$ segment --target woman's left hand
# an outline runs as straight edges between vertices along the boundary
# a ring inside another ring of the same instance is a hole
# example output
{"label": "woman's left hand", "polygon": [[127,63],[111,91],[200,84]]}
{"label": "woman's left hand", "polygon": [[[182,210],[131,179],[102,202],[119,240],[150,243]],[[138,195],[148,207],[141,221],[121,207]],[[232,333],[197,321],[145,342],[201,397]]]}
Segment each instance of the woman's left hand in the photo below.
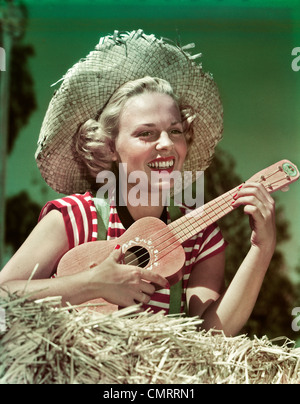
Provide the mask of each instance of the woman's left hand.
{"label": "woman's left hand", "polygon": [[276,241],[275,210],[275,204],[274,200],[264,187],[263,185],[255,182],[246,182],[234,197],[233,207],[237,207],[244,204],[244,212],[249,215],[252,232],[251,239],[251,244],[267,251],[274,252]]}

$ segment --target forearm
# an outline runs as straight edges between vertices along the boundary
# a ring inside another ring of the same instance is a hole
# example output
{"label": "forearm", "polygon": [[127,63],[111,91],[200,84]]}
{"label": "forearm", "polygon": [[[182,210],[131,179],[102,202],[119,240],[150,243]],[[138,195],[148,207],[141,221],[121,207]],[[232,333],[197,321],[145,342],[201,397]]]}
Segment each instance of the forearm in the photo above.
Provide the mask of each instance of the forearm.
{"label": "forearm", "polygon": [[7,293],[29,294],[31,299],[37,299],[52,296],[61,296],[63,306],[68,302],[74,305],[80,304],[98,298],[102,298],[110,303],[124,307],[141,303],[149,303],[151,295],[155,292],[155,287],[165,288],[167,285],[167,280],[157,273],[140,268],[133,265],[127,265],[119,264],[119,260],[121,255],[121,250],[115,249],[103,262],[95,267],[91,270],[83,271],[68,276],[64,276],[51,279],[36,279],[28,281],[26,280],[7,280],[1,284],[0,295],[7,295]]}
{"label": "forearm", "polygon": [[28,295],[28,298],[33,300],[53,296],[62,296],[62,303],[64,306],[68,302],[73,305],[81,304],[89,299],[89,289],[85,282],[83,272],[75,275],[48,279],[34,279],[29,281],[25,280],[11,280],[0,285],[0,296],[6,297],[9,294]]}
{"label": "forearm", "polygon": [[252,312],[260,290],[273,253],[272,250],[268,251],[261,250],[253,245],[237,272],[229,286],[226,290],[215,302],[211,303],[205,312],[202,317],[204,321],[202,327],[206,329],[214,328],[219,330],[223,330],[226,335],[236,335],[247,321]]}

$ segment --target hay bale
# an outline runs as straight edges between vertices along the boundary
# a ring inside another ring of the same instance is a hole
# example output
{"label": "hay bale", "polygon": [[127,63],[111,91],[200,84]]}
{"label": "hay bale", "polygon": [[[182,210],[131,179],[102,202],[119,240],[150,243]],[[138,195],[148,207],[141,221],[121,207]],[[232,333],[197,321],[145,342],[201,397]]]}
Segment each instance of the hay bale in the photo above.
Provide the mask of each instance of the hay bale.
{"label": "hay bale", "polygon": [[61,307],[59,297],[31,301],[24,297],[11,296],[6,299],[0,298],[0,306],[5,313],[6,330],[0,330],[0,383],[23,383],[32,384],[67,383],[156,384],[235,383],[300,383],[300,348],[292,348],[293,342],[286,340],[282,346],[278,346],[266,337],[250,339],[244,335],[229,338],[220,333],[213,336],[211,332],[197,331],[197,327],[202,321],[196,318],[178,317],[169,317],[162,314],[138,313],[138,307],[130,307],[108,315],[91,312],[88,308],[78,311],[73,307]]}

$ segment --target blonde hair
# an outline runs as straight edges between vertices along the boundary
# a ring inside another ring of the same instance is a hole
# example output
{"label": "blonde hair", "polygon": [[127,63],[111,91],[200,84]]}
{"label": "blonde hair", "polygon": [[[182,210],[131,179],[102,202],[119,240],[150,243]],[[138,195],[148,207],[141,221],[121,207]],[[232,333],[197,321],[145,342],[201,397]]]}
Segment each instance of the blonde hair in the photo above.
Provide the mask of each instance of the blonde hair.
{"label": "blonde hair", "polygon": [[81,159],[87,167],[92,177],[96,177],[99,172],[103,170],[110,170],[112,166],[112,154],[115,140],[118,135],[119,127],[119,121],[122,110],[129,98],[146,93],[157,93],[166,94],[173,98],[178,105],[185,128],[185,135],[188,146],[193,142],[193,121],[195,117],[191,107],[181,105],[180,100],[174,93],[170,84],[165,80],[158,78],[147,77],[140,79],[126,82],[113,94],[102,110],[98,112],[96,119],[90,119],[81,125],[77,131],[76,144],[76,150]]}

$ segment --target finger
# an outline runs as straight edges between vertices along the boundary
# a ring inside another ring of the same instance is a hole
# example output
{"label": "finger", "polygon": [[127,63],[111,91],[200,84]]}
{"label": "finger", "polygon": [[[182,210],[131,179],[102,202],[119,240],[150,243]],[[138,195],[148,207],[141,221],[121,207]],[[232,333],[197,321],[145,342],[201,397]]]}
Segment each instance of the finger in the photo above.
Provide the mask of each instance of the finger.
{"label": "finger", "polygon": [[[274,216],[275,210],[275,202],[273,198],[269,195],[267,191],[260,187],[251,188],[251,186],[246,187],[243,191],[234,195],[234,200],[232,203],[233,207],[235,208],[241,205],[248,205],[253,206],[258,208],[264,217]],[[249,212],[244,212],[247,213]]]}
{"label": "finger", "polygon": [[265,222],[265,216],[261,210],[257,207],[252,205],[247,204],[244,209],[244,213],[250,216],[254,221],[255,222],[251,221],[250,224],[252,223],[251,229],[252,228],[253,230],[254,224],[254,223]]}
{"label": "finger", "polygon": [[259,208],[264,210],[265,207],[269,207],[272,208],[274,203],[273,199],[263,187],[258,185],[252,186],[248,184],[242,188],[233,196],[233,200],[232,204],[235,208],[241,205],[245,205],[249,204],[254,206],[258,206]]}
{"label": "finger", "polygon": [[248,205],[254,206],[264,209],[262,208],[266,205],[262,202],[261,202],[259,198],[255,195],[247,195],[241,196],[243,195],[236,197],[235,197],[233,202],[235,206]]}
{"label": "finger", "polygon": [[237,194],[239,195],[237,196],[248,195],[255,195],[260,201],[265,203],[266,201],[270,202],[274,201],[272,197],[265,187],[260,183],[254,182],[246,182],[242,187]]}
{"label": "finger", "polygon": [[150,296],[142,292],[138,292],[135,297],[134,300],[134,302],[138,303],[142,303],[145,304],[149,303],[151,299]]}
{"label": "finger", "polygon": [[111,253],[110,256],[115,262],[120,262],[123,254],[122,251],[121,246],[118,244],[117,244]]}
{"label": "finger", "polygon": [[150,296],[154,293],[156,289],[155,290],[155,286],[151,283],[147,282],[143,282],[142,280],[141,285],[141,291],[145,293]]}
{"label": "finger", "polygon": [[163,277],[157,273],[154,272],[150,270],[147,270],[141,269],[141,273],[142,279],[143,279],[158,285],[163,288],[166,288],[168,285],[168,281]]}
{"label": "finger", "polygon": [[269,216],[269,211],[265,205],[255,198],[253,197],[247,197],[243,198],[239,198],[236,202],[235,208],[243,204],[244,208],[244,213],[249,216],[253,218],[255,222],[265,222],[266,220]]}

